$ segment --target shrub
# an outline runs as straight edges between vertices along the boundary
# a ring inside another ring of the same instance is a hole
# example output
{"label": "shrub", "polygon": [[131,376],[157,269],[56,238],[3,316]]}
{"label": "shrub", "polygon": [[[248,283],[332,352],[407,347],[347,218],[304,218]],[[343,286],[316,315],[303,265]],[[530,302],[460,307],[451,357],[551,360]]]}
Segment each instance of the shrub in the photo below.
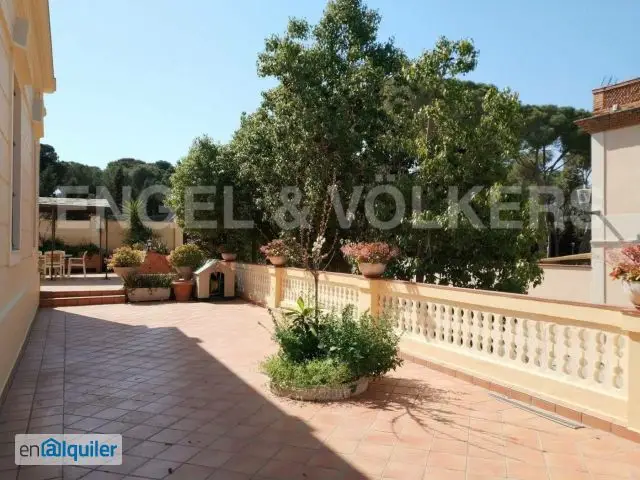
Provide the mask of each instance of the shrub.
{"label": "shrub", "polygon": [[130,273],[123,278],[124,287],[129,289],[138,288],[170,288],[174,279],[173,274],[146,274]]}
{"label": "shrub", "polygon": [[66,244],[62,239],[56,239],[54,244],[51,239],[40,239],[40,249],[43,251],[62,250],[74,257],[80,257],[86,250],[89,255],[99,254],[100,250],[99,246],[90,242],[84,242],[74,245]]}
{"label": "shrub", "polygon": [[131,246],[136,243],[146,243],[153,235],[152,229],[144,225],[142,218],[142,212],[146,205],[138,199],[133,199],[124,203],[123,207],[124,215],[129,224],[128,228],[124,230],[123,244]]}
{"label": "shrub", "polygon": [[294,362],[302,362],[316,358],[322,354],[319,348],[319,331],[322,327],[321,319],[317,317],[315,308],[306,306],[302,298],[298,298],[296,308],[284,309],[280,320],[271,312],[274,325],[274,340],[280,345],[281,353],[284,357]]}
{"label": "shrub", "polygon": [[393,330],[392,322],[385,316],[374,317],[367,312],[358,319],[353,316],[353,306],[347,306],[340,316],[333,314],[327,315],[323,326],[320,330],[320,347],[326,351],[326,355],[347,365],[351,374],[352,378],[369,377],[379,377],[401,365],[402,361],[398,354],[398,346],[400,338]]}
{"label": "shrub", "polygon": [[43,238],[41,235],[40,240],[40,250],[45,251],[62,250],[66,251],[68,247],[63,240],[56,238],[54,243],[51,238]]}
{"label": "shrub", "polygon": [[168,247],[163,241],[155,237],[153,237],[145,243],[141,242],[137,242],[131,245],[131,248],[143,251],[150,247],[152,251],[156,252],[163,255],[168,255],[170,252]]}
{"label": "shrub", "polygon": [[628,246],[610,255],[610,257],[615,263],[610,274],[612,278],[630,282],[636,282],[640,281],[640,245],[631,245],[633,246]]}
{"label": "shrub", "polygon": [[398,352],[399,337],[393,330],[392,322],[385,316],[374,317],[367,312],[358,318],[354,317],[353,306],[348,306],[339,315],[334,312],[316,314],[315,310],[305,305],[303,299],[298,299],[296,308],[285,310],[279,318],[272,314],[275,327],[273,337],[280,347],[278,354],[267,359],[263,365],[263,370],[275,384],[291,387],[303,387],[344,383],[364,377],[379,377],[401,365],[402,361]]}
{"label": "shrub", "polygon": [[267,257],[289,256],[288,255],[290,248],[284,240],[280,239],[276,239],[271,241],[265,245],[260,247],[260,252]]}
{"label": "shrub", "polygon": [[351,243],[344,245],[341,249],[342,252],[348,259],[357,263],[387,263],[399,255],[399,249],[396,247],[391,247],[388,243],[380,242],[366,243],[362,242],[360,243]]}
{"label": "shrub", "polygon": [[96,255],[100,253],[100,248],[96,244],[88,242],[89,243],[82,243],[75,245],[70,245],[66,246],[65,251],[66,253],[70,254],[75,257],[81,257],[86,250],[88,255]]}
{"label": "shrub", "polygon": [[301,388],[331,385],[338,385],[350,381],[351,375],[347,366],[331,358],[315,359],[300,363],[277,354],[267,358],[262,364],[262,371],[269,376],[271,382],[280,387],[295,388]]}
{"label": "shrub", "polygon": [[171,252],[169,260],[174,267],[190,267],[195,270],[203,263],[205,259],[203,251],[196,244],[183,244]]}
{"label": "shrub", "polygon": [[142,263],[145,255],[140,251],[125,246],[115,249],[108,263],[108,266],[113,269],[115,267],[133,267],[140,266]]}

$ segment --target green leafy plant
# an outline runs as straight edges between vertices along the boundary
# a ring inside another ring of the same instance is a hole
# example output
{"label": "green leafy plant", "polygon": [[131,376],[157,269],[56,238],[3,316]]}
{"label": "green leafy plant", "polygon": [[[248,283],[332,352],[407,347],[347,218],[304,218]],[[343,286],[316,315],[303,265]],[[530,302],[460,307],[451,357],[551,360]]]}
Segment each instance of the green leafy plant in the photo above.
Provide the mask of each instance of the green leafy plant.
{"label": "green leafy plant", "polygon": [[126,246],[115,249],[108,263],[108,267],[112,269],[115,267],[133,267],[140,266],[144,259],[144,253],[138,250],[136,250]]}
{"label": "green leafy plant", "polygon": [[81,257],[86,250],[88,256],[100,254],[100,249],[97,244],[91,243],[81,243],[76,245],[69,245],[65,247],[65,252],[75,257]]}
{"label": "green leafy plant", "polygon": [[354,308],[351,304],[339,314],[335,312],[322,313],[307,305],[300,297],[294,308],[284,309],[278,318],[272,312],[275,328],[273,337],[280,347],[278,354],[268,358],[262,365],[263,370],[275,385],[288,387],[329,386],[340,384],[366,377],[379,377],[403,364],[398,349],[400,337],[394,332],[392,323],[385,315],[373,316],[367,311],[358,318],[354,315]]}
{"label": "green leafy plant", "polygon": [[123,207],[124,215],[130,226],[124,231],[123,243],[130,246],[137,243],[145,244],[147,241],[153,237],[153,233],[152,229],[144,225],[142,218],[142,212],[145,205],[138,199],[134,199],[124,203]]}
{"label": "green leafy plant", "polygon": [[385,315],[374,317],[368,311],[356,319],[353,312],[353,306],[349,304],[340,315],[330,314],[325,317],[323,327],[320,331],[320,339],[319,348],[324,351],[327,356],[347,365],[353,378],[368,377],[379,377],[401,365],[402,361],[398,354],[398,346],[400,338],[394,331],[391,320]]}
{"label": "green leafy plant", "polygon": [[306,305],[302,298],[298,298],[295,308],[284,308],[280,320],[271,312],[275,328],[274,333],[274,339],[280,345],[282,355],[286,358],[294,362],[301,362],[316,358],[322,354],[318,347],[319,343],[319,331],[321,327],[321,323],[316,313],[315,308]]}
{"label": "green leafy plant", "polygon": [[161,240],[154,236],[146,242],[137,242],[131,245],[131,248],[142,251],[146,250],[150,247],[152,251],[159,253],[159,254],[168,255],[170,251],[167,245]]}
{"label": "green leafy plant", "polygon": [[51,238],[45,238],[42,236],[40,236],[40,250],[45,251],[62,250],[66,251],[68,247],[64,241],[60,239],[56,238],[54,243]]}
{"label": "green leafy plant", "polygon": [[128,289],[143,288],[153,289],[154,288],[170,288],[174,277],[172,274],[146,274],[130,273],[123,278],[124,287]]}
{"label": "green leafy plant", "polygon": [[205,258],[203,251],[196,244],[183,244],[172,251],[169,257],[169,260],[174,267],[190,267],[195,270],[204,262]]}
{"label": "green leafy plant", "polygon": [[350,380],[351,376],[348,366],[331,358],[315,359],[300,363],[281,355],[277,354],[269,357],[263,362],[261,366],[264,373],[268,375],[273,383],[281,387],[305,388],[328,385],[337,385],[345,383]]}

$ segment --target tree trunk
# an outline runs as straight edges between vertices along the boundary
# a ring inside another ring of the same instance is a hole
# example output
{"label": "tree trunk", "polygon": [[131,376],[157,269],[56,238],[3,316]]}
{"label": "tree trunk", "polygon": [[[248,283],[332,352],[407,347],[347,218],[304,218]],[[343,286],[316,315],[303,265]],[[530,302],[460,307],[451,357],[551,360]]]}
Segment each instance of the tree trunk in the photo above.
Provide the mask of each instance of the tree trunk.
{"label": "tree trunk", "polygon": [[319,277],[317,272],[313,272],[314,282],[314,291],[315,305],[314,303],[315,309],[315,319],[317,322],[319,315],[319,302],[318,298],[319,286]]}

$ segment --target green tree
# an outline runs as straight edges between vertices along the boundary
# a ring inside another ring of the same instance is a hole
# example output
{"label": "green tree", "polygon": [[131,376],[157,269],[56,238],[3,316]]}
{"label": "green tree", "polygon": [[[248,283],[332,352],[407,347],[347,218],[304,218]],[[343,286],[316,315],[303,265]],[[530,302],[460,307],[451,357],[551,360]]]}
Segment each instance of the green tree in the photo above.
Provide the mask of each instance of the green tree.
{"label": "green tree", "polygon": [[[326,213],[327,200],[333,197],[345,198],[352,193],[354,185],[373,185],[377,171],[386,168],[387,159],[379,141],[386,132],[389,116],[385,106],[384,89],[389,77],[400,71],[404,56],[390,41],[379,41],[377,37],[380,16],[358,0],[338,0],[329,2],[319,23],[313,26],[301,19],[291,19],[284,34],[270,37],[258,59],[258,71],[261,76],[276,78],[277,86],[263,93],[264,100],[257,112],[244,118],[231,144],[244,170],[251,176],[264,210],[276,229],[290,223],[293,228],[284,233],[297,237],[303,259],[331,257],[337,243],[339,226],[334,215]],[[296,187],[301,196],[294,207],[304,212],[300,220],[281,210],[283,187]],[[325,253],[318,257],[316,252],[312,255],[314,245],[322,244]]]}
{"label": "green tree", "polygon": [[[195,139],[187,155],[179,161],[171,178],[171,193],[167,199],[167,203],[174,212],[181,227],[212,255],[217,247],[224,245],[238,248],[237,252],[245,258],[251,258],[253,245],[259,233],[261,222],[260,211],[253,202],[253,186],[248,178],[243,178],[239,167],[236,163],[234,152],[227,146],[222,146],[214,142],[207,135]],[[232,209],[234,220],[254,222],[255,228],[235,228],[227,223],[232,219],[225,215],[225,204]],[[205,210],[189,211],[189,201],[198,202],[211,202],[214,206],[214,210]],[[190,187],[210,186],[208,193],[189,192]],[[202,222],[216,222],[195,225],[193,221]]]}
{"label": "green tree", "polygon": [[116,205],[119,210],[122,209],[123,203],[123,189],[125,185],[125,177],[124,172],[122,167],[118,167],[115,174],[114,178],[113,189],[111,193],[116,203]]}
{"label": "green tree", "polygon": [[[526,185],[551,186],[561,187],[565,201],[556,205],[558,214],[562,217],[558,223],[552,214],[547,214],[544,219],[546,234],[540,241],[540,250],[545,251],[547,256],[554,256],[589,249],[590,229],[577,229],[569,221],[570,215],[579,214],[575,206],[571,204],[571,194],[577,188],[589,185],[591,172],[590,155],[590,136],[575,125],[576,120],[590,116],[588,111],[571,107],[562,107],[554,105],[524,105],[522,108],[524,120],[521,134],[522,147],[512,166],[511,181]],[[544,200],[548,206],[554,201],[551,196]],[[564,244],[564,252],[560,251]]]}
{"label": "green tree", "polygon": [[153,237],[153,233],[152,229],[144,225],[141,217],[143,205],[141,201],[137,199],[132,199],[124,203],[123,208],[125,219],[128,223],[128,227],[124,232],[123,241],[125,245],[132,246],[135,244],[144,244]]}

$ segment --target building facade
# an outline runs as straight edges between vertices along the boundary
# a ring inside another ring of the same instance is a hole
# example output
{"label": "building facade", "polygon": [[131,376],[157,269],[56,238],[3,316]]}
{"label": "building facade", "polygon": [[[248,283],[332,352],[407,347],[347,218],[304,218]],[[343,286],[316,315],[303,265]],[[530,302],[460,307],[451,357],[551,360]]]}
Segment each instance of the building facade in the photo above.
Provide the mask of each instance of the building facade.
{"label": "building facade", "polygon": [[640,169],[638,165],[640,158],[640,78],[593,90],[593,116],[578,122],[579,126],[591,134],[592,186],[592,233],[591,302],[627,306],[632,306],[622,287],[621,282],[612,280],[609,276],[611,269],[610,252],[630,243],[640,242]]}
{"label": "building facade", "polygon": [[38,233],[39,140],[43,135],[44,104],[42,96],[55,90],[48,0],[0,0],[0,392],[4,391],[37,309],[39,297],[39,278],[37,261]]}

